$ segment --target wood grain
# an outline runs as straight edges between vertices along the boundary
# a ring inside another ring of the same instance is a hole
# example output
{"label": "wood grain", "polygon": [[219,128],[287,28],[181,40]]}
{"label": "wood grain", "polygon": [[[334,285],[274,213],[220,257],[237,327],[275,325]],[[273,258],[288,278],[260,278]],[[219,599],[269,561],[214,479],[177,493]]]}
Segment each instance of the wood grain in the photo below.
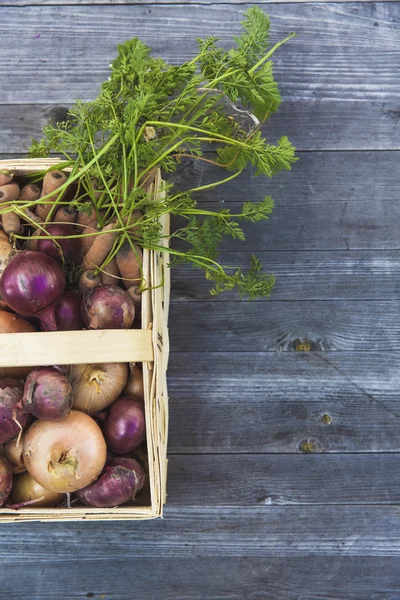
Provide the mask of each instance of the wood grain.
{"label": "wood grain", "polygon": [[[310,98],[304,99],[293,99],[289,96],[284,98],[278,112],[272,116],[263,130],[270,141],[275,142],[281,135],[286,134],[299,151],[307,150],[352,150],[356,149],[373,150],[399,149],[400,145],[397,130],[399,111],[396,101],[377,100],[368,102],[350,100],[343,102],[327,99]],[[0,133],[0,153],[12,153],[21,154],[28,151],[32,137],[38,138],[45,123],[65,120],[69,104],[0,104],[0,119],[2,126]],[[79,89],[75,94],[79,97]]]}
{"label": "wood grain", "polygon": [[[129,5],[103,5],[100,11],[96,6],[80,6],[78,15],[74,6],[45,6],[3,7],[1,11],[2,27],[2,64],[6,77],[2,80],[1,103],[32,103],[59,103],[72,102],[79,96],[82,100],[94,98],[101,82],[107,78],[109,61],[115,56],[117,43],[137,35],[154,48],[154,53],[174,63],[195,57],[197,37],[218,36],[224,46],[231,45],[233,36],[239,33],[243,12],[248,5],[215,4],[188,6],[134,4]],[[352,3],[268,4],[267,9],[272,21],[272,43],[295,30],[299,36],[276,53],[276,74],[284,97],[303,99],[334,99],[339,102],[383,100],[396,103],[400,89],[400,78],[398,72],[398,21],[400,13],[399,3],[356,2]],[[333,117],[332,130],[338,125]]]}
{"label": "wood grain", "polygon": [[[274,273],[276,280],[271,299],[275,300],[382,300],[396,297],[399,291],[400,269],[400,250],[312,251],[272,251],[266,252],[257,251],[257,256],[261,261],[265,271]],[[176,301],[200,300],[205,301],[241,301],[236,291],[231,291],[215,296],[210,295],[210,283],[205,279],[202,271],[193,268],[188,265],[172,268],[172,298]],[[219,261],[226,266],[239,266],[246,270],[250,262],[251,252],[244,251],[220,252]],[[268,299],[261,299],[257,301],[268,301]]]}
{"label": "wood grain", "polygon": [[232,453],[393,452],[400,452],[399,424],[400,412],[400,357],[399,353],[371,352],[366,353],[352,352],[321,353],[313,352],[269,353],[197,353],[190,354],[172,353],[170,360],[169,372],[170,418],[169,450],[172,454],[199,453]]}
{"label": "wood grain", "polygon": [[399,307],[398,300],[361,302],[353,301],[322,301],[254,302],[250,304],[243,302],[191,302],[186,304],[183,311],[181,302],[172,302],[170,314],[171,346],[173,351],[194,352],[204,350],[223,352],[294,351],[301,341],[306,341],[306,347],[312,350],[329,351],[393,351],[398,349],[399,341]]}

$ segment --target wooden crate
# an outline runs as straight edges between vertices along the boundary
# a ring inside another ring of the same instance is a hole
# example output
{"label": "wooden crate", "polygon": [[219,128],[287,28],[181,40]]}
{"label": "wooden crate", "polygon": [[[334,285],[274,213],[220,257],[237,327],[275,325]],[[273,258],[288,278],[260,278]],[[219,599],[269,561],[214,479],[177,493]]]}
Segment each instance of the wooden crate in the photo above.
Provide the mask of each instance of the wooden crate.
{"label": "wooden crate", "polygon": [[[161,516],[166,497],[168,410],[166,375],[169,350],[168,329],[167,330],[170,285],[170,271],[168,265],[167,237],[162,239],[166,250],[162,252],[143,250],[143,270],[145,280],[152,289],[142,294],[142,329],[0,334],[0,366],[36,366],[40,365],[118,362],[142,362],[144,382],[146,430],[150,493],[150,504],[145,506],[126,506],[108,509],[82,507],[64,508],[41,508],[27,507],[18,511],[0,507],[0,522],[38,521],[101,520],[131,520],[148,519]],[[0,169],[14,169],[16,176],[43,170],[55,165],[59,159],[0,160]],[[163,193],[161,176],[158,172],[150,190],[156,202]],[[164,234],[169,233],[169,220],[168,215],[161,219]]]}

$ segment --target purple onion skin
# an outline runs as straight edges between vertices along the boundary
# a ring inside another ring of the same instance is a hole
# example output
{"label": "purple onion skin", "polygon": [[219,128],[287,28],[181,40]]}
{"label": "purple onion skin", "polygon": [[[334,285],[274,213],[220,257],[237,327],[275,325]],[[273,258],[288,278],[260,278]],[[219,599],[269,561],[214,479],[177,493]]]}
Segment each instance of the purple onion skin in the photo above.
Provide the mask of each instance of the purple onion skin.
{"label": "purple onion skin", "polygon": [[12,470],[8,462],[5,457],[1,455],[0,458],[0,506],[3,506],[7,499],[11,491],[13,482]]}
{"label": "purple onion skin", "polygon": [[2,378],[0,381],[0,443],[2,444],[10,441],[18,435],[21,429],[13,418],[14,414],[22,428],[26,426],[28,419],[28,415],[22,414],[19,409],[18,405],[23,396],[23,385],[20,381],[6,378]]}
{"label": "purple onion skin", "polygon": [[22,316],[31,317],[37,316],[46,326],[46,330],[55,328],[54,317],[54,306],[62,297],[65,287],[65,275],[60,265],[51,257],[41,252],[31,251],[23,251],[15,256],[4,270],[0,282],[0,295],[11,309]]}
{"label": "purple onion skin", "polygon": [[67,377],[58,369],[54,367],[40,367],[33,370],[27,377],[24,388],[24,394],[22,400],[22,405],[24,413],[29,413],[38,418],[49,421],[56,421],[62,418],[68,414],[72,407],[73,396],[72,387]]}
{"label": "purple onion skin", "polygon": [[82,318],[86,327],[92,329],[128,329],[132,326],[135,315],[135,310],[133,302],[127,293],[122,289],[114,285],[101,285],[89,291],[85,296],[82,302],[81,309]]}
{"label": "purple onion skin", "polygon": [[102,508],[111,508],[131,501],[143,486],[145,481],[145,474],[139,464],[133,459],[126,458],[122,459],[114,459],[106,466],[97,480],[85,488],[78,491],[77,495],[80,501],[87,506]]}
{"label": "purple onion skin", "polygon": [[114,402],[111,406],[110,412],[104,426],[103,433],[109,450],[117,454],[125,454],[136,449],[145,438],[145,416],[143,403],[132,397],[128,396],[122,396]]}
{"label": "purple onion skin", "polygon": [[[53,240],[48,237],[43,231],[39,235],[44,238],[39,240],[38,241],[37,247],[39,251],[52,257],[61,264],[63,260],[63,258],[69,262],[77,262],[79,253],[77,239],[60,238],[56,240],[60,247],[60,249]],[[73,226],[70,224],[66,223],[64,224],[56,224],[47,226],[46,229],[50,235],[54,237],[59,236],[72,236],[75,232]]]}
{"label": "purple onion skin", "polygon": [[79,292],[70,290],[65,293],[55,308],[55,314],[56,326],[58,331],[65,331],[80,330],[84,328],[83,322],[82,322],[80,309],[81,305],[82,297]]}

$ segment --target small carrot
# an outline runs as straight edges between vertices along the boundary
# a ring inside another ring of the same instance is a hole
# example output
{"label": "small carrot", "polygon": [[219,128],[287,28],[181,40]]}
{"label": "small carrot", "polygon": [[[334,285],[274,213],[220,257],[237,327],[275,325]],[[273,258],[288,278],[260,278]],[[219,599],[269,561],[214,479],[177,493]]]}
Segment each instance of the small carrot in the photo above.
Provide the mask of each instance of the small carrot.
{"label": "small carrot", "polygon": [[15,172],[2,170],[1,172],[0,170],[0,186],[3,186],[8,184],[11,183],[12,180]]}
{"label": "small carrot", "polygon": [[30,201],[34,201],[40,198],[41,191],[39,187],[33,184],[26,184],[21,190],[20,195],[20,199]]}
{"label": "small carrot", "polygon": [[[7,236],[3,231],[0,237],[0,277],[8,263],[9,263],[14,253],[12,245]],[[4,233],[4,238],[3,236]]]}
{"label": "small carrot", "polygon": [[79,292],[84,296],[88,291],[102,284],[100,274],[95,274],[93,270],[87,270],[82,273],[79,281],[78,288]]}
{"label": "small carrot", "polygon": [[23,211],[24,215],[21,215],[21,218],[31,224],[32,224],[32,221],[39,224],[43,223],[43,219],[39,217],[29,209],[25,208]]}
{"label": "small carrot", "polygon": [[[27,249],[32,250],[37,250],[38,240],[39,239],[29,239],[27,242]],[[32,238],[33,237],[39,236],[42,232],[42,229],[37,228],[39,229],[34,230],[32,234]]]}
{"label": "small carrot", "polygon": [[125,241],[119,250],[116,257],[116,261],[126,289],[130,288],[134,285],[139,286],[141,279],[142,252],[138,245],[134,245],[136,251],[134,252],[128,241]]}
{"label": "small carrot", "polygon": [[76,223],[77,213],[76,209],[72,206],[61,206],[57,211],[55,216],[53,220],[57,222]]}
{"label": "small carrot", "polygon": [[54,203],[57,199],[59,194],[56,190],[67,181],[67,175],[64,171],[53,170],[55,171],[50,171],[44,176],[41,197],[43,197],[52,192],[56,192],[43,204],[38,204],[36,208],[36,214],[45,220],[51,209]]}
{"label": "small carrot", "polygon": [[102,232],[107,232],[97,235],[99,236],[93,236],[95,239],[89,250],[83,259],[82,268],[84,270],[96,267],[100,267],[103,262],[107,257],[113,246],[118,236],[118,232],[115,231],[115,222],[103,227]]}
{"label": "small carrot", "polygon": [[92,207],[91,213],[88,214],[87,212],[79,211],[78,214],[77,219],[77,223],[81,225],[88,226],[92,223],[96,221],[97,221],[97,215],[96,211],[94,207]]}
{"label": "small carrot", "polygon": [[103,285],[118,285],[120,281],[116,278],[118,278],[120,274],[115,257],[105,266],[101,272],[101,281]]}
{"label": "small carrot", "polygon": [[[89,236],[80,238],[80,245],[81,257],[85,257],[88,252],[93,244],[96,236]],[[82,235],[85,235],[89,233],[93,233],[98,231],[98,225],[97,221],[91,223],[82,230]]]}
{"label": "small carrot", "polygon": [[[19,185],[13,182],[0,187],[0,198],[1,208],[6,208],[12,202],[18,198],[20,193]],[[2,214],[2,223],[4,231],[8,234],[15,233],[19,231],[20,227],[20,219],[17,214],[11,211],[7,213]]]}
{"label": "small carrot", "polygon": [[134,304],[136,313],[137,315],[141,309],[142,299],[142,294],[137,286],[133,285],[128,289],[127,290],[128,295],[130,296]]}

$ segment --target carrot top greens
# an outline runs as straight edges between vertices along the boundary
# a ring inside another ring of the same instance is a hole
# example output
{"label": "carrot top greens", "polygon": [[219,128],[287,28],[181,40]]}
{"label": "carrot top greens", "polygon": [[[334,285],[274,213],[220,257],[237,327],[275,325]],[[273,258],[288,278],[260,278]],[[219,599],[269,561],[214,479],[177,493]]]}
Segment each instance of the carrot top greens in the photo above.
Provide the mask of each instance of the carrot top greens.
{"label": "carrot top greens", "polygon": [[[103,83],[97,99],[89,102],[78,101],[69,111],[67,121],[44,127],[42,140],[32,142],[30,157],[45,157],[53,152],[62,155],[65,160],[56,168],[73,167],[68,183],[79,180],[78,192],[72,203],[79,210],[91,210],[93,204],[101,217],[101,226],[115,221],[119,234],[107,261],[111,261],[125,241],[153,250],[161,249],[162,235],[159,217],[167,213],[183,218],[186,224],[172,233],[169,238],[180,242],[170,248],[171,264],[188,263],[204,270],[206,278],[212,282],[211,294],[234,288],[242,295],[252,299],[270,294],[274,281],[274,276],[263,273],[260,262],[253,256],[247,273],[236,267],[225,267],[217,262],[218,248],[225,235],[241,241],[245,237],[239,222],[267,220],[273,208],[273,201],[268,195],[259,203],[245,202],[240,212],[234,215],[227,209],[215,212],[205,210],[196,201],[196,193],[219,185],[240,175],[250,165],[260,174],[270,177],[282,169],[288,169],[295,160],[293,146],[285,136],[272,145],[261,134],[262,123],[279,107],[280,98],[270,58],[276,49],[294,34],[274,46],[269,46],[269,17],[257,7],[246,10],[242,36],[235,38],[236,47],[229,50],[222,49],[214,37],[198,40],[199,52],[195,58],[178,66],[166,64],[163,60],[152,57],[149,49],[137,37],[118,46],[118,57],[112,62],[110,78]],[[181,190],[169,183],[165,184],[166,196],[158,204],[152,201],[148,189],[156,168],[168,173],[175,171],[183,158],[188,156],[195,160],[212,162],[227,172],[219,180],[187,190]],[[128,230],[133,212],[138,209],[143,212],[138,228]],[[238,102],[254,116],[247,115],[247,126],[243,119],[244,112],[231,104]],[[41,199],[18,207],[21,211],[45,200]],[[94,190],[93,179],[102,192]],[[215,154],[209,155],[211,141]],[[61,198],[65,184],[59,188]]]}

